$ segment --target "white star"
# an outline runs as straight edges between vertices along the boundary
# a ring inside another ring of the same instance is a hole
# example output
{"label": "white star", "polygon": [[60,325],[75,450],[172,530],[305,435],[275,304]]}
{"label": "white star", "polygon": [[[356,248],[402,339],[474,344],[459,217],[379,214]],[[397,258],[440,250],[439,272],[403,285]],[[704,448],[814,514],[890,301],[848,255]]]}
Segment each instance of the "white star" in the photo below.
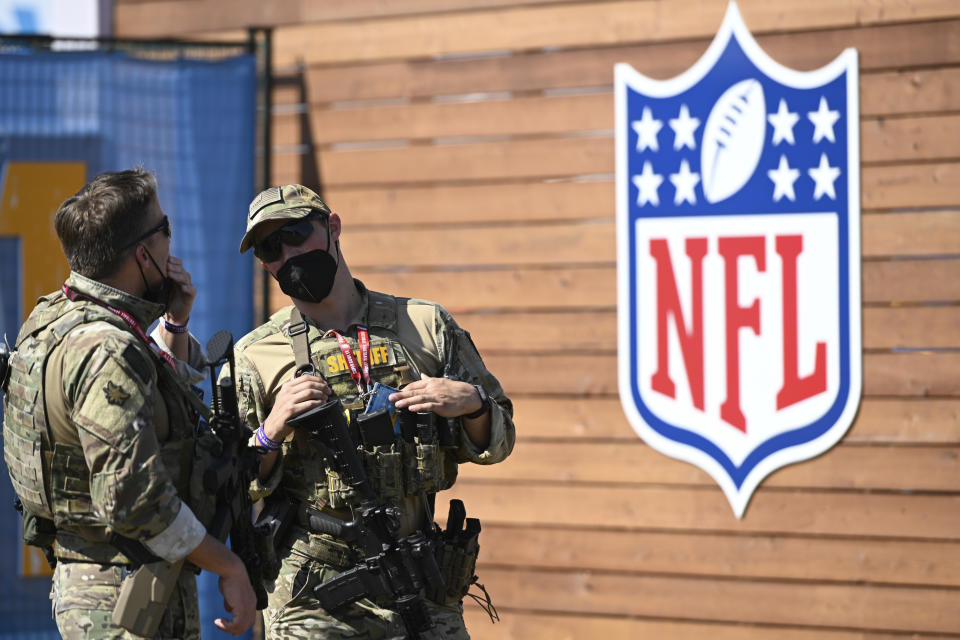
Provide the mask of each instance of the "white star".
{"label": "white star", "polygon": [[809,175],[815,182],[814,199],[819,200],[822,195],[826,194],[831,199],[836,200],[835,187],[835,182],[840,174],[840,168],[829,166],[827,155],[823,152],[821,155],[819,166],[808,170]]}
{"label": "white star", "polygon": [[641,175],[633,175],[632,180],[638,191],[637,205],[642,206],[649,202],[654,206],[659,206],[659,200],[658,189],[663,181],[662,175],[654,173],[650,161],[645,161]]}
{"label": "white star", "polygon": [[825,97],[821,97],[818,110],[813,112],[808,112],[808,117],[815,127],[813,138],[813,143],[817,143],[821,139],[826,138],[831,142],[836,142],[833,127],[840,116],[839,111],[830,110]]}
{"label": "white star", "polygon": [[790,201],[795,201],[794,183],[799,176],[800,172],[796,169],[790,168],[785,155],[781,155],[778,168],[774,170],[768,170],[768,176],[774,183],[773,201],[778,201],[785,195]]}
{"label": "white star", "polygon": [[781,98],[779,103],[778,112],[768,115],[768,120],[774,128],[772,144],[776,145],[781,141],[785,141],[791,145],[795,144],[793,132],[793,127],[799,119],[799,114],[789,111],[786,101]]}
{"label": "white star", "polygon": [[700,123],[699,118],[691,118],[687,104],[682,104],[678,117],[669,120],[669,126],[675,131],[675,138],[673,148],[677,151],[684,146],[688,146],[692,149],[696,148],[694,133]]}
{"label": "white star", "polygon": [[700,177],[698,173],[691,172],[688,162],[685,158],[682,162],[678,173],[670,174],[670,180],[676,189],[674,201],[674,205],[680,205],[683,201],[688,201],[692,204],[696,204],[696,196],[693,188],[699,183]]}
{"label": "white star", "polygon": [[662,126],[662,121],[653,118],[652,113],[649,107],[644,107],[640,121],[633,121],[631,124],[638,136],[636,151],[642,151],[648,147],[655,151],[659,151],[657,135]]}

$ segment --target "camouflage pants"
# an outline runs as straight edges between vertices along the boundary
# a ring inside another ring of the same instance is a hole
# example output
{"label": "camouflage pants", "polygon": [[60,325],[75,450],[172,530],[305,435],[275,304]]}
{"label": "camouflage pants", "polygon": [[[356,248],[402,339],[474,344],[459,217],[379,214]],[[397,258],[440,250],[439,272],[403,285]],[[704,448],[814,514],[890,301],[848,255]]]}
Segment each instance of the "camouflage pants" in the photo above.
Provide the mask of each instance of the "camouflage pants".
{"label": "camouflage pants", "polygon": [[[379,606],[370,600],[361,600],[332,616],[323,610],[313,595],[313,588],[339,574],[335,568],[291,551],[283,560],[279,575],[273,584],[268,583],[269,603],[264,613],[265,633],[266,640],[336,640],[345,639],[384,640],[406,638],[406,633],[402,621],[396,612]],[[435,627],[420,636],[425,640],[469,640],[460,605],[444,606],[426,602]]]}
{"label": "camouflage pants", "polygon": [[[55,569],[51,594],[54,616],[60,633],[64,640],[132,640],[139,637],[115,625],[112,620],[113,609],[118,596],[123,574],[121,567],[73,562],[60,562]],[[161,639],[200,640],[200,630],[197,589],[194,575],[189,571],[183,571],[155,637]]]}

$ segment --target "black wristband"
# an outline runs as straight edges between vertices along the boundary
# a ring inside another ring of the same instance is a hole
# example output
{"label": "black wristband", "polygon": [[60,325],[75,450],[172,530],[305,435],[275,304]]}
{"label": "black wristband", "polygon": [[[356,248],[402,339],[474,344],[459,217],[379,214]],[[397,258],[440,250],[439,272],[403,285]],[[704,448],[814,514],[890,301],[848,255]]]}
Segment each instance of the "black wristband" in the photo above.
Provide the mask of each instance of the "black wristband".
{"label": "black wristband", "polygon": [[478,418],[486,413],[490,410],[490,401],[487,394],[481,385],[474,385],[474,387],[477,391],[482,404],[478,410],[461,416],[468,419],[473,419]]}

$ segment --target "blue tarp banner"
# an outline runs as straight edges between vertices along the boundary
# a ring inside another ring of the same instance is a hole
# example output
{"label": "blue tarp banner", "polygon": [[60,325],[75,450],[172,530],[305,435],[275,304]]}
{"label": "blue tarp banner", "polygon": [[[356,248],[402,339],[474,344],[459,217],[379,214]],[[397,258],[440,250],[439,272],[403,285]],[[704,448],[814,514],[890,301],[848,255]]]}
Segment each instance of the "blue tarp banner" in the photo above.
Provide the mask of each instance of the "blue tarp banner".
{"label": "blue tarp banner", "polygon": [[[0,52],[0,339],[4,333],[14,340],[19,324],[33,305],[31,281],[45,280],[43,294],[53,290],[29,257],[34,239],[52,233],[52,215],[59,202],[100,172],[142,166],[156,174],[160,201],[173,229],[171,254],[181,257],[199,292],[191,318],[191,331],[204,343],[217,330],[228,329],[238,338],[252,328],[252,260],[238,253],[248,204],[253,196],[255,59],[250,54],[215,61],[176,59],[171,61],[140,60],[119,52],[38,52],[25,49]],[[19,520],[12,510],[13,495],[5,470],[0,474],[0,637],[44,637],[43,631],[55,630],[50,615],[49,578],[20,578]],[[212,626],[211,602],[219,605],[215,576],[201,579],[201,590],[212,594],[204,597],[204,637],[223,635]],[[73,184],[66,185],[56,167],[80,166]],[[24,212],[23,201],[39,193],[38,201],[53,203]]]}

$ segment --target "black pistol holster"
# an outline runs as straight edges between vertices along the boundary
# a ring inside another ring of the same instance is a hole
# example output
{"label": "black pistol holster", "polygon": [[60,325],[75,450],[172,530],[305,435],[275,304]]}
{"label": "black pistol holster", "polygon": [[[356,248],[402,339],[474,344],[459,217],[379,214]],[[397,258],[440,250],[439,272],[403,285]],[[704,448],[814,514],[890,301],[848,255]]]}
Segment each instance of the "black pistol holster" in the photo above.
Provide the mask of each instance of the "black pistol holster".
{"label": "black pistol holster", "polygon": [[297,520],[298,505],[281,490],[276,490],[264,499],[264,505],[254,525],[256,536],[257,552],[262,562],[262,575],[265,581],[275,581],[281,566],[281,560],[277,551],[287,540],[291,527]]}
{"label": "black pistol holster", "polygon": [[436,552],[439,569],[445,584],[445,592],[428,594],[431,600],[440,604],[450,604],[459,603],[466,596],[470,586],[476,582],[478,578],[475,572],[479,549],[478,539],[481,529],[480,521],[476,518],[466,518],[466,512],[462,500],[454,499],[450,503],[446,527],[439,535]]}

